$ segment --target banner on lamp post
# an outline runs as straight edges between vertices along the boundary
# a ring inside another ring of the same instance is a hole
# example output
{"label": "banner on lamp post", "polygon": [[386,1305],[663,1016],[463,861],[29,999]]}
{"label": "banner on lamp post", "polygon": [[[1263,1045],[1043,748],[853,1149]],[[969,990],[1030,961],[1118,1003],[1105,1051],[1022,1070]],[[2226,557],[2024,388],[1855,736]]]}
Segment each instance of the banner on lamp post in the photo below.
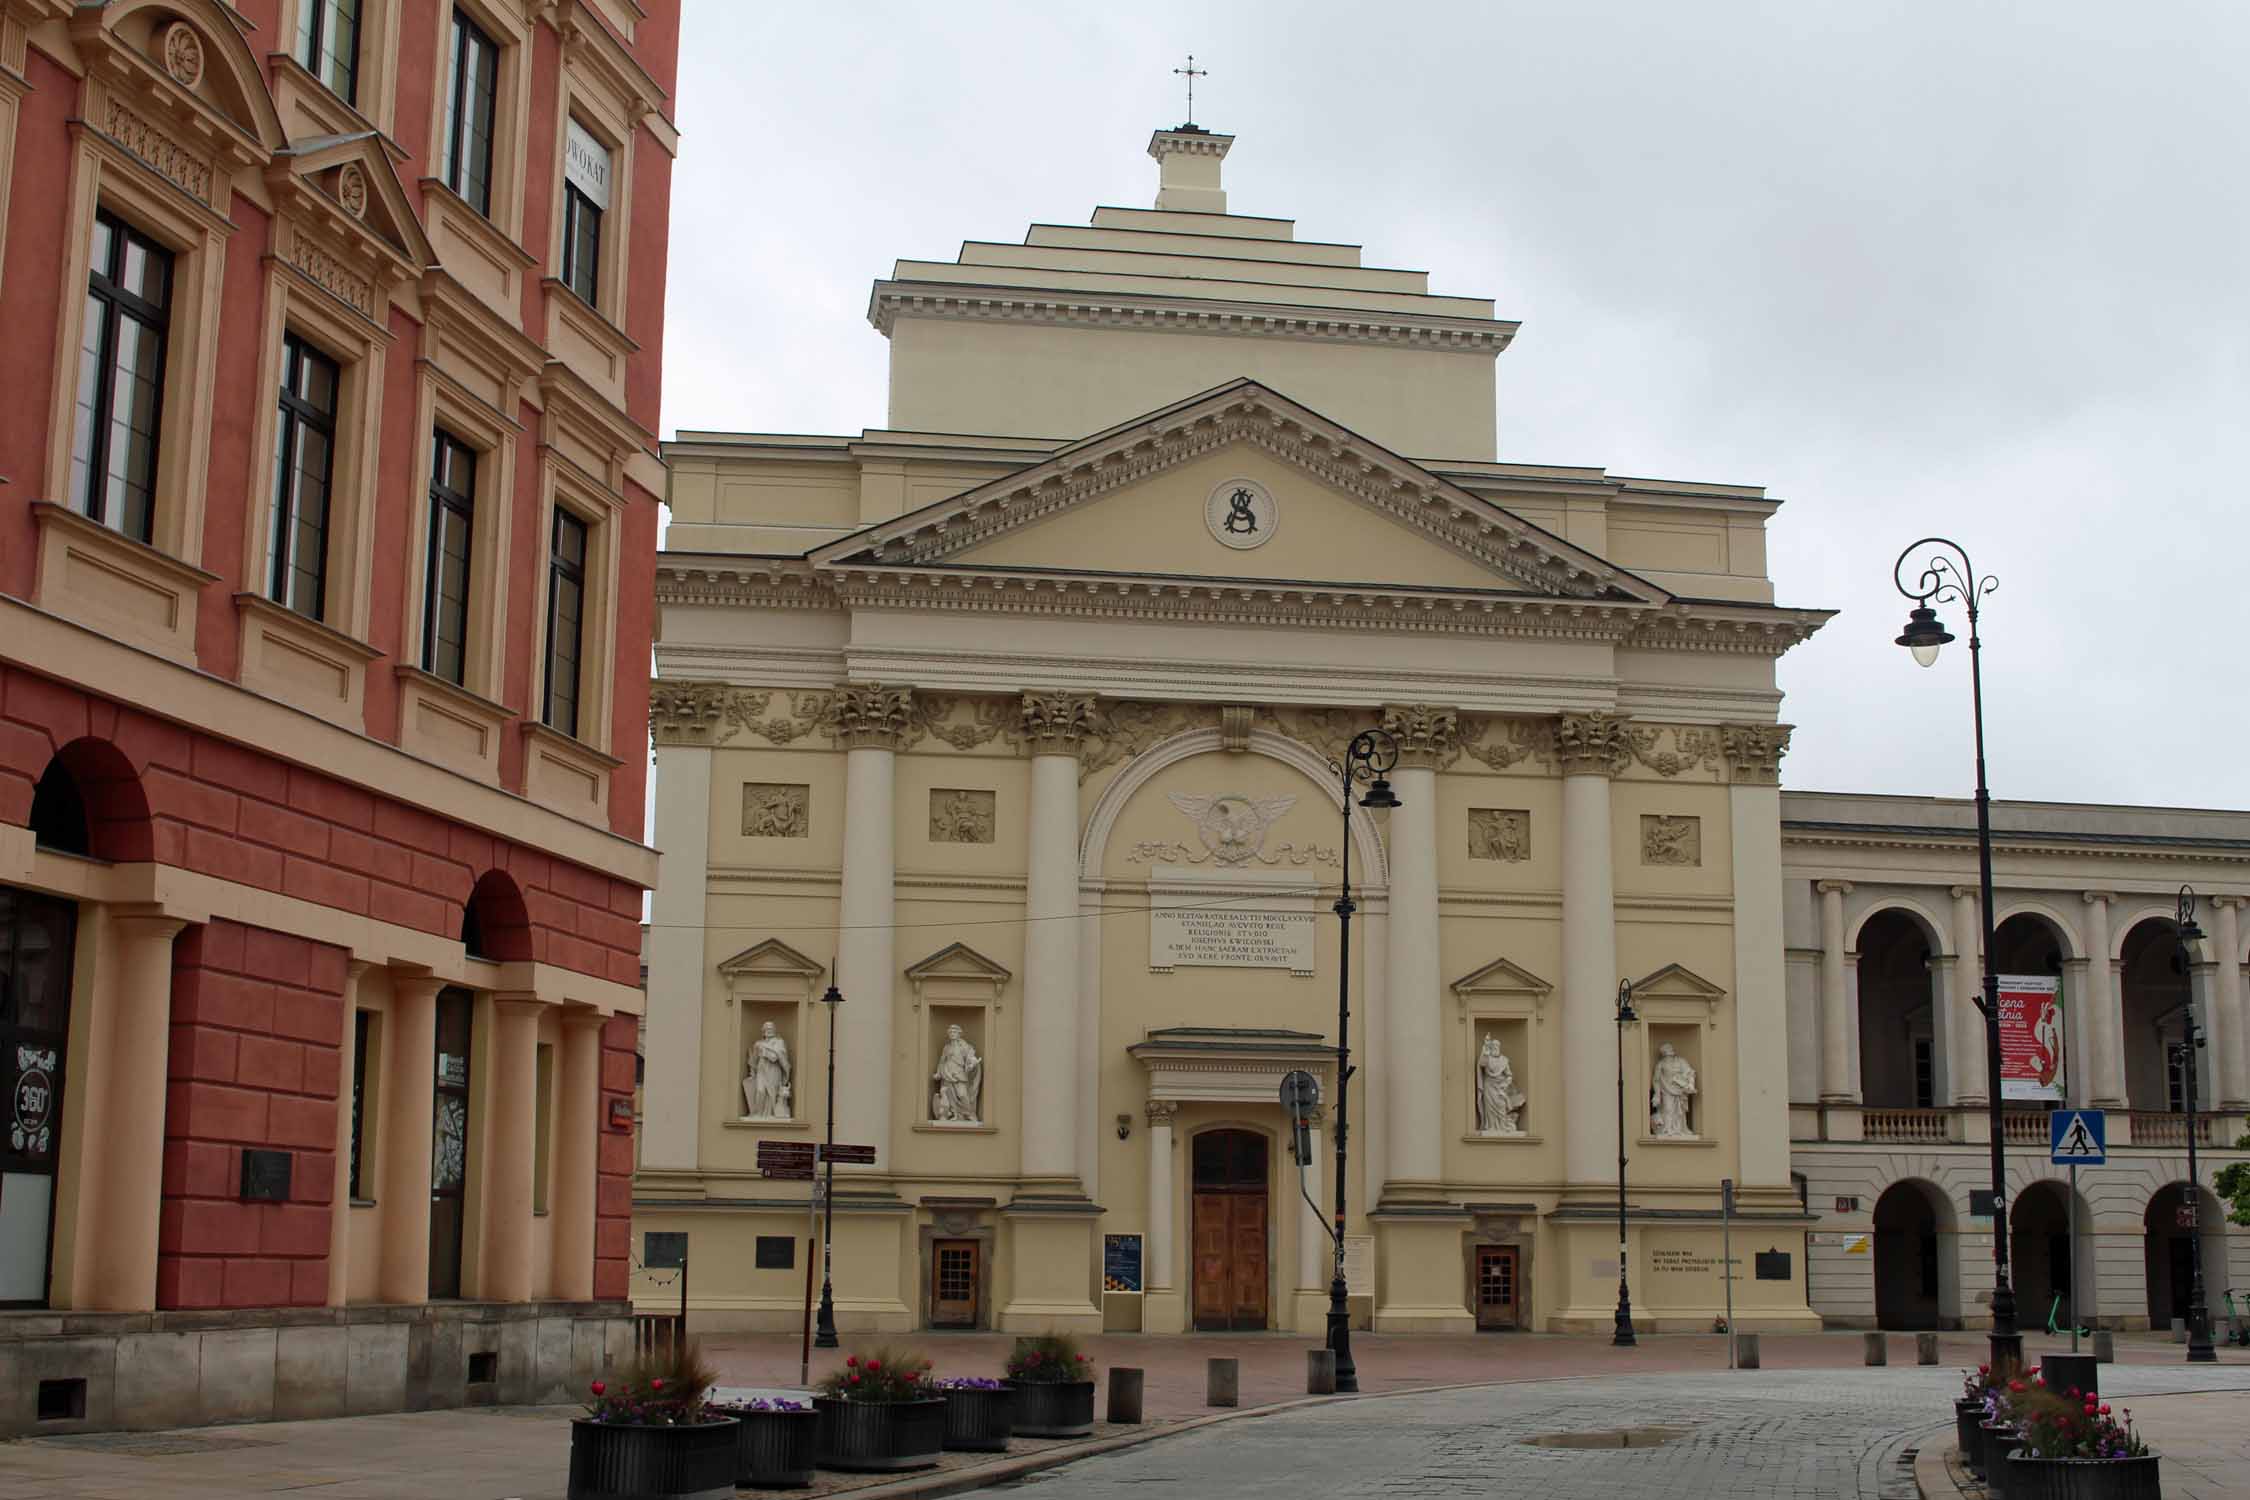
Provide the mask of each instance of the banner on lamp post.
{"label": "banner on lamp post", "polygon": [[2064,1046],[2059,979],[2048,976],[1998,976],[2000,1054],[2003,1100],[2059,1100],[2063,1098]]}

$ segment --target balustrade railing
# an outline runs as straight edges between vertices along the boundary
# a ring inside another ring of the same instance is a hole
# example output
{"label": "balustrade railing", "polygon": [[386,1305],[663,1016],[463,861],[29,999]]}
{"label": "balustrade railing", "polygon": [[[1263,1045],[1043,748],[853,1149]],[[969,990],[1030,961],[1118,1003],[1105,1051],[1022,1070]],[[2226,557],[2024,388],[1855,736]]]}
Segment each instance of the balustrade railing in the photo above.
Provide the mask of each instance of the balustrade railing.
{"label": "balustrade railing", "polygon": [[1865,1109],[1861,1117],[1863,1139],[1872,1142],[1899,1143],[1942,1143],[1951,1139],[1949,1121],[1953,1111],[1917,1108],[1913,1109]]}
{"label": "balustrade railing", "polygon": [[[2133,1145],[2183,1148],[2188,1144],[2189,1117],[2182,1113],[2146,1111],[2132,1111],[2129,1117]],[[2220,1129],[2221,1117],[2203,1112],[2194,1118],[2195,1139],[2198,1146],[2232,1145],[2232,1141],[2222,1140]]]}

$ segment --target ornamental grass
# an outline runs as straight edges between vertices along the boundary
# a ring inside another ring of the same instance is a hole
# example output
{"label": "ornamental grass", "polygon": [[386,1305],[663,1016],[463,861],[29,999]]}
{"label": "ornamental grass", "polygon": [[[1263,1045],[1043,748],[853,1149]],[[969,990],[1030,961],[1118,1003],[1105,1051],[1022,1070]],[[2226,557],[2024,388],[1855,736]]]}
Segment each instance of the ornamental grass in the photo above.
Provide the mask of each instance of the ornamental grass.
{"label": "ornamental grass", "polygon": [[718,1375],[702,1354],[699,1344],[691,1340],[660,1355],[637,1357],[608,1378],[593,1380],[588,1388],[593,1399],[586,1408],[590,1420],[611,1425],[648,1426],[694,1425],[707,1421],[706,1398]]}
{"label": "ornamental grass", "polygon": [[823,1395],[865,1404],[901,1403],[930,1399],[935,1393],[930,1377],[931,1361],[915,1351],[895,1351],[885,1346],[864,1354],[847,1355],[844,1366],[830,1373],[817,1387]]}
{"label": "ornamental grass", "polygon": [[1049,1333],[1017,1339],[1005,1367],[1007,1379],[1018,1384],[1065,1384],[1091,1381],[1094,1377],[1090,1360],[1080,1349],[1077,1339],[1068,1333]]}

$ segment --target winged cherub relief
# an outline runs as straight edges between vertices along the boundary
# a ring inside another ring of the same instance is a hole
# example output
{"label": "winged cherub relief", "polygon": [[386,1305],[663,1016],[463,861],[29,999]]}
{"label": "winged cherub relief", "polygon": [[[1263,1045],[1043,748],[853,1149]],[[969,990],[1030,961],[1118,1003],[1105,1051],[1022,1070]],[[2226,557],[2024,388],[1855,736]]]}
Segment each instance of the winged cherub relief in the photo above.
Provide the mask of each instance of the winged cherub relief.
{"label": "winged cherub relief", "polygon": [[1134,860],[1238,866],[1254,862],[1264,865],[1334,863],[1337,855],[1331,850],[1282,842],[1269,852],[1264,845],[1270,828],[1297,803],[1294,795],[1255,798],[1235,793],[1215,795],[1170,793],[1167,799],[1195,824],[1200,851],[1179,842],[1141,842],[1128,857]]}

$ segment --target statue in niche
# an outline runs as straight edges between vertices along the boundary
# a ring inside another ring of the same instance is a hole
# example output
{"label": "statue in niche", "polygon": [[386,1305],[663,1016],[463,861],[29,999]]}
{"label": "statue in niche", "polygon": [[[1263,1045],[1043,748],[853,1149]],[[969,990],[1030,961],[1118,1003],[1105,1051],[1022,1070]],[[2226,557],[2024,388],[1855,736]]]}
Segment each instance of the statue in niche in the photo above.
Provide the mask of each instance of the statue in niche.
{"label": "statue in niche", "polygon": [[947,1038],[941,1049],[932,1079],[937,1086],[932,1099],[931,1120],[941,1124],[982,1124],[979,1106],[982,1078],[982,1059],[963,1035],[961,1027],[956,1024],[947,1027]]}
{"label": "statue in niche", "polygon": [[1687,1060],[1678,1055],[1670,1042],[1660,1044],[1657,1060],[1653,1068],[1650,1101],[1652,1135],[1658,1138],[1684,1139],[1696,1136],[1691,1122],[1691,1100],[1697,1090],[1695,1070]]}
{"label": "statue in niche", "polygon": [[746,1104],[746,1118],[772,1120],[791,1119],[792,1067],[787,1044],[778,1034],[776,1026],[770,1021],[763,1024],[758,1038],[751,1047],[747,1071],[742,1085]]}
{"label": "statue in niche", "polygon": [[1498,1037],[1489,1036],[1482,1042],[1477,1067],[1477,1126],[1480,1134],[1492,1136],[1520,1135],[1518,1116],[1527,1098],[1515,1085],[1511,1063],[1502,1050]]}

